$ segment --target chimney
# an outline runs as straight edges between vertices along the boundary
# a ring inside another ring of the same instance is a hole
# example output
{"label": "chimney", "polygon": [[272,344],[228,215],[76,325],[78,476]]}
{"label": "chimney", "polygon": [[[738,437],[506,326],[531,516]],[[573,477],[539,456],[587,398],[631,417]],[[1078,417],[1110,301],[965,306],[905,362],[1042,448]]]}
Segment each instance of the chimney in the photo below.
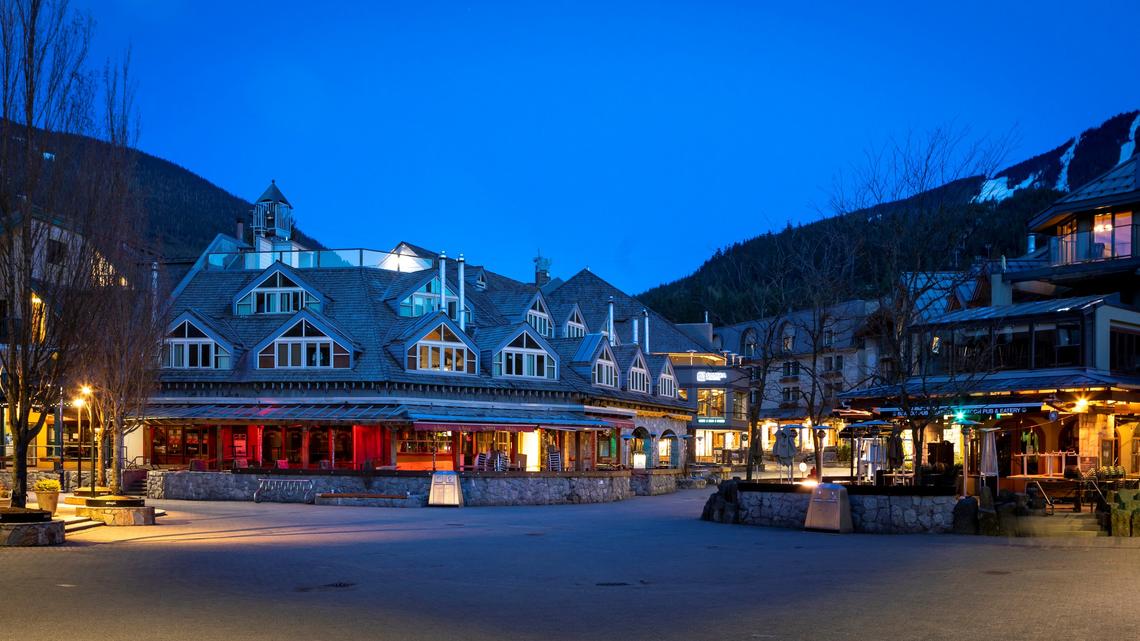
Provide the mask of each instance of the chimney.
{"label": "chimney", "polygon": [[643,309],[642,313],[644,324],[644,341],[643,348],[646,353],[650,353],[650,330],[649,315],[647,309]]}
{"label": "chimney", "polygon": [[446,295],[446,251],[441,251],[439,255],[439,270],[440,290],[439,294],[440,298],[440,309],[445,315],[447,314]]}
{"label": "chimney", "polygon": [[709,314],[707,310],[705,310],[704,315],[704,323],[709,323]]}
{"label": "chimney", "polygon": [[458,265],[458,303],[459,325],[461,330],[466,331],[465,323],[466,319],[465,308],[465,259],[462,253],[458,257],[457,261]]}
{"label": "chimney", "polygon": [[614,297],[610,295],[608,301],[607,332],[609,341],[611,345],[615,344],[614,327]]}
{"label": "chimney", "polygon": [[1036,251],[1036,234],[1031,232],[1027,236],[1027,253],[1032,253]]}
{"label": "chimney", "polygon": [[535,273],[534,282],[536,287],[541,288],[550,281],[549,271],[551,263],[550,259],[542,257],[540,253],[532,260],[535,264]]}
{"label": "chimney", "polygon": [[632,324],[632,340],[633,344],[639,344],[639,319],[635,317]]}
{"label": "chimney", "polygon": [[237,218],[236,221],[236,236],[239,241],[244,241],[245,227],[243,219]]}

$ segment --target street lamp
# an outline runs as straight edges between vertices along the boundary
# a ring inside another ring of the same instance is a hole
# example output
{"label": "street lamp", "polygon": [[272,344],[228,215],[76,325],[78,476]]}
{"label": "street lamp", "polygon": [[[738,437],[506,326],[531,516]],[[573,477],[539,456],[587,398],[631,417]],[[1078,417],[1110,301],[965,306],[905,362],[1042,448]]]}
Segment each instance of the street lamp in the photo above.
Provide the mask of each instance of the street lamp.
{"label": "street lamp", "polygon": [[82,429],[82,409],[86,406],[88,413],[89,427],[92,431],[91,456],[91,497],[95,496],[96,473],[97,467],[96,439],[102,431],[94,428],[93,416],[90,403],[84,398],[91,395],[93,389],[87,385],[83,385],[80,389],[81,396],[73,399],[72,403],[77,409],[77,418],[79,433],[79,445],[77,457],[77,477],[76,488],[81,487],[82,459],[81,447],[83,442]]}

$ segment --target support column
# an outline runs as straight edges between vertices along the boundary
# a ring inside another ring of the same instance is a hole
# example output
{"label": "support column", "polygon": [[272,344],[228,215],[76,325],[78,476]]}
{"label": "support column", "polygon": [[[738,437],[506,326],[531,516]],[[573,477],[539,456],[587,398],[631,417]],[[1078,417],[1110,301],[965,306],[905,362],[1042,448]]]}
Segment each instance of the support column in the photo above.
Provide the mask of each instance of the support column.
{"label": "support column", "polygon": [[300,455],[301,463],[301,468],[304,469],[308,468],[310,464],[309,457],[310,431],[309,427],[302,427],[301,457]]}

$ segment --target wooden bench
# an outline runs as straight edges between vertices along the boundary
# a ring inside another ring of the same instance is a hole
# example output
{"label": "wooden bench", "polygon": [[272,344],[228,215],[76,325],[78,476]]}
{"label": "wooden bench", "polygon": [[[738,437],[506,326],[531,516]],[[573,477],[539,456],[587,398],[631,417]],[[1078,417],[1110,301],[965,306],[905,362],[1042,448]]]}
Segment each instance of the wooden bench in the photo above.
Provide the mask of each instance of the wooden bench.
{"label": "wooden bench", "polygon": [[298,497],[303,503],[314,503],[314,485],[312,479],[280,479],[258,478],[258,488],[254,491],[253,498],[255,503],[260,503],[267,494],[280,496],[277,502],[294,502],[287,499]]}

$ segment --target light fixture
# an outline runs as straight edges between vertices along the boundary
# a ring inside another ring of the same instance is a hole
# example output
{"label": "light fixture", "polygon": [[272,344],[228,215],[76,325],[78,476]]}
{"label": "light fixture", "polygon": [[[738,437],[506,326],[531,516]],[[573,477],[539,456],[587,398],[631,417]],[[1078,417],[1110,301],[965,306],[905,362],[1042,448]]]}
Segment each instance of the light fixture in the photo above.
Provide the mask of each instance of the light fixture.
{"label": "light fixture", "polygon": [[92,392],[92,388],[88,385],[83,385],[80,389],[81,393],[86,396],[90,395]]}
{"label": "light fixture", "polygon": [[86,402],[84,398],[76,398],[72,400],[72,405],[80,408],[84,407]]}

